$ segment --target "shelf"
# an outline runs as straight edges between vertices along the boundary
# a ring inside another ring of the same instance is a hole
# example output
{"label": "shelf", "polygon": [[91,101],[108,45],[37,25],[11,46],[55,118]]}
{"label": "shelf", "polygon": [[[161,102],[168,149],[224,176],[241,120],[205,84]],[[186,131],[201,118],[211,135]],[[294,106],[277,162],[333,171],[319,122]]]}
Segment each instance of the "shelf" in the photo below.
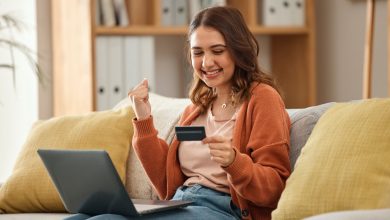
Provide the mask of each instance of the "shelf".
{"label": "shelf", "polygon": [[[129,27],[98,27],[94,30],[96,35],[183,35],[187,34],[188,28],[186,27],[172,27],[150,26],[133,26]],[[308,33],[309,29],[305,27],[271,27],[255,26],[250,27],[253,34],[259,35],[257,34],[276,35],[303,35]]]}

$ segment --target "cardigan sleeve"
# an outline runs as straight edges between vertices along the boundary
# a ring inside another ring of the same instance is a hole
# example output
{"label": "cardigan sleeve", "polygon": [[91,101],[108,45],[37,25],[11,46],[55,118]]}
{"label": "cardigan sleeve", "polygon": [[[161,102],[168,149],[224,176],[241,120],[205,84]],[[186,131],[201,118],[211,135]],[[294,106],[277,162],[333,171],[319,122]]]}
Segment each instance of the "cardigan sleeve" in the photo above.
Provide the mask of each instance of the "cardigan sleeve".
{"label": "cardigan sleeve", "polygon": [[[171,197],[173,192],[175,191],[178,184],[182,184],[183,180],[180,177],[182,174],[176,159],[176,153],[168,154],[169,147],[174,147],[172,145],[178,144],[177,140],[172,142],[171,146],[168,146],[167,142],[157,136],[158,132],[155,128],[153,122],[153,118],[151,115],[150,117],[142,120],[133,119],[134,133],[132,143],[135,151],[146,173],[155,189],[156,189],[160,199],[167,199]],[[192,105],[188,105],[185,109],[179,121],[179,124],[183,124],[187,119],[187,122],[197,115],[196,107]]]}
{"label": "cardigan sleeve", "polygon": [[166,194],[167,187],[166,186],[167,181],[166,172],[166,164],[168,149],[168,144],[157,136],[158,133],[153,124],[153,118],[151,115],[149,118],[141,120],[133,120],[134,132],[132,143],[134,149],[146,173],[157,192],[160,198],[164,198]]}
{"label": "cardigan sleeve", "polygon": [[232,164],[224,170],[228,173],[228,180],[233,188],[239,196],[249,201],[258,206],[274,208],[284,188],[285,182],[290,173],[289,153],[289,137],[290,121],[281,98],[275,90],[268,86],[263,86],[259,89],[255,90],[248,104],[244,119],[243,131],[237,133],[241,133],[240,137],[233,136],[236,138],[248,137],[246,139],[239,142],[241,146],[236,146],[236,157]]}

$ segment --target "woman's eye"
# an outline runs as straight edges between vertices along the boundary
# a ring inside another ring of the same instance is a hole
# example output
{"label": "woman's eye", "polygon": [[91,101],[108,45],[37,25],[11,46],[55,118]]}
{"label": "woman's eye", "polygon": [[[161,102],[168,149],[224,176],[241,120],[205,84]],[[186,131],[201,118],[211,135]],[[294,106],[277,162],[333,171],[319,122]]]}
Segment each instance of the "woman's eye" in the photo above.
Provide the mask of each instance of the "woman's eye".
{"label": "woman's eye", "polygon": [[194,51],[192,52],[194,56],[198,56],[203,54],[203,52],[201,51]]}
{"label": "woman's eye", "polygon": [[223,50],[214,50],[213,53],[218,55],[223,53],[225,51]]}

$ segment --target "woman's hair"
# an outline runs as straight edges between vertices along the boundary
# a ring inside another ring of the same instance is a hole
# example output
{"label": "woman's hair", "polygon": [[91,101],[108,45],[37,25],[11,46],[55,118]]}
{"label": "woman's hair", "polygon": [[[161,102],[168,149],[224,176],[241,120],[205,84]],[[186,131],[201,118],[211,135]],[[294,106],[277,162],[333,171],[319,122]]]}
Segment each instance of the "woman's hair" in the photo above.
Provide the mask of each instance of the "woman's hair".
{"label": "woman's hair", "polygon": [[[273,77],[261,71],[257,59],[259,52],[259,46],[257,41],[247,26],[239,10],[232,7],[211,7],[203,10],[196,14],[189,27],[188,40],[195,30],[201,26],[213,28],[223,35],[227,48],[235,64],[235,69],[232,80],[232,85],[233,103],[239,103],[250,98],[250,84],[255,81],[267,84],[273,87],[279,92],[279,90]],[[194,104],[200,107],[202,113],[205,111],[216,97],[216,95],[212,88],[208,87],[194,72],[192,85],[189,94],[190,98]],[[188,48],[188,59],[191,63],[191,55],[189,45]]]}

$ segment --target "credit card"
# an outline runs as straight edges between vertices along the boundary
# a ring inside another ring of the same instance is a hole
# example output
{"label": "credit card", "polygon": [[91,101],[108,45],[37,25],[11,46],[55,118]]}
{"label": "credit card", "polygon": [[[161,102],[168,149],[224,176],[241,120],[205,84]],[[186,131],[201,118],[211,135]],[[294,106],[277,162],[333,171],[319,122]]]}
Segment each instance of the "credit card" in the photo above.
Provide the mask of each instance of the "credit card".
{"label": "credit card", "polygon": [[205,130],[204,126],[176,126],[175,128],[176,136],[179,141],[198,141],[203,140],[206,136]]}

